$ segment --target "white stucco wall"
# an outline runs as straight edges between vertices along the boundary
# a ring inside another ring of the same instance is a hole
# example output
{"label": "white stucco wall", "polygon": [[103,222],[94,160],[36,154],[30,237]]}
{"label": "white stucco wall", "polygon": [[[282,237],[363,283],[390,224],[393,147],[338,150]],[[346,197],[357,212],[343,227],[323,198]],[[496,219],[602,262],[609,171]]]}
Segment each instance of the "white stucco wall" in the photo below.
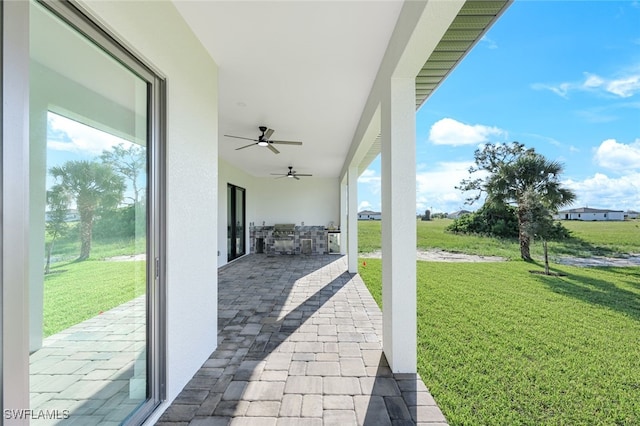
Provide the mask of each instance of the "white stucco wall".
{"label": "white stucco wall", "polygon": [[[610,211],[605,213],[603,212],[586,212],[577,213],[573,212],[568,214],[569,215],[568,220],[595,221],[620,221],[624,220],[624,213],[621,211]],[[566,219],[566,213],[561,213],[556,216],[561,219]]]}
{"label": "white stucco wall", "polygon": [[617,212],[609,212],[607,215],[607,220],[616,220],[614,221],[620,220],[620,221],[624,220],[624,212],[620,211],[620,212],[615,211]]}
{"label": "white stucco wall", "polygon": [[[218,267],[227,264],[227,207],[226,190],[228,182],[246,189],[247,231],[250,223],[272,225],[278,223],[293,223],[300,226],[303,221],[308,226],[317,225],[328,226],[332,221],[336,227],[340,224],[339,209],[340,199],[339,194],[340,188],[338,179],[326,178],[303,177],[298,180],[287,178],[276,179],[269,177],[254,177],[231,165],[222,159],[219,159],[219,166],[218,189],[220,196],[218,207],[218,252]],[[250,246],[247,234],[247,253]]]}
{"label": "white stucco wall", "polygon": [[331,221],[336,227],[339,223],[339,179],[304,177],[297,180],[289,178],[275,179],[259,179],[256,183],[257,192],[256,197],[258,208],[256,212],[256,224],[260,224],[264,221],[268,226],[277,223],[293,223],[300,226],[303,221],[305,225],[321,225],[328,226]]}
{"label": "white stucco wall", "polygon": [[[165,1],[144,2],[121,2],[87,1],[87,6],[99,20],[121,37],[131,47],[165,76],[167,83],[167,153],[166,164],[167,236],[166,280],[167,286],[167,404],[173,399],[215,348],[217,343],[217,275],[215,259],[217,254],[217,117],[217,67],[182,19],[171,2]],[[152,424],[157,418],[158,411],[147,423]]]}

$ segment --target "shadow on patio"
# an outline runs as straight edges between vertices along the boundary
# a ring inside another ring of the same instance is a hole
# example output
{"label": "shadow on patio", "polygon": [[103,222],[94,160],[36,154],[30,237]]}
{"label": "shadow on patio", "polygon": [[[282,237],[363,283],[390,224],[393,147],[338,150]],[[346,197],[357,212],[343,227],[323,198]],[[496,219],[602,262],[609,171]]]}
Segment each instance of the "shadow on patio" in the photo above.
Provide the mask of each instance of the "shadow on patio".
{"label": "shadow on patio", "polygon": [[359,276],[347,273],[346,258],[338,256],[282,256],[250,255],[219,270],[219,345],[160,419],[159,425],[292,424],[328,425],[369,424],[373,425],[426,423],[433,424],[447,424],[420,378],[415,375],[392,374],[381,350],[382,314]]}

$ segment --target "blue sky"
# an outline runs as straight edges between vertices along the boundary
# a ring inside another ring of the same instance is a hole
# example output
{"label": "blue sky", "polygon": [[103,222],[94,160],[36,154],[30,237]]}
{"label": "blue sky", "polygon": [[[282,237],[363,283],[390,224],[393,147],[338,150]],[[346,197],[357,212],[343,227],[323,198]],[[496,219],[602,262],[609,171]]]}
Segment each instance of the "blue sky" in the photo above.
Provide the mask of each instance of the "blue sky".
{"label": "blue sky", "polygon": [[[640,211],[640,1],[532,1],[516,0],[417,113],[417,213],[430,208],[434,213],[480,208],[479,202],[471,206],[463,204],[468,195],[453,188],[468,175],[467,169],[473,164],[473,151],[485,143],[520,141],[550,159],[562,162],[566,166],[561,181],[576,192],[577,200],[572,207],[590,207]],[[380,161],[378,157],[359,178],[358,191],[359,210],[368,209],[380,211]]]}

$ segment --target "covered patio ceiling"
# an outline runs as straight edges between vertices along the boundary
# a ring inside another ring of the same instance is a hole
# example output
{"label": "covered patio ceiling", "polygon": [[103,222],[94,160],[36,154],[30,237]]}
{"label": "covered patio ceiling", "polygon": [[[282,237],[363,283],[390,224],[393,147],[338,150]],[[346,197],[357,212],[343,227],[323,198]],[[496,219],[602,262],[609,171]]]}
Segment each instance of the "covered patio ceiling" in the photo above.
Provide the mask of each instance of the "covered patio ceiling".
{"label": "covered patio ceiling", "polygon": [[[270,173],[285,173],[291,165],[300,173],[308,173],[318,177],[339,177],[349,153],[356,129],[402,8],[403,1],[175,1],[176,7],[219,66],[219,157],[253,176],[270,177]],[[421,105],[503,11],[508,1],[468,1],[459,3],[463,6],[416,80],[417,108]],[[302,141],[302,146],[276,145],[280,153],[276,155],[267,148],[255,146],[240,150],[235,150],[252,142],[223,136],[227,134],[257,139],[261,124],[276,130],[271,139]],[[373,143],[361,164],[368,165],[380,151],[379,143]]]}

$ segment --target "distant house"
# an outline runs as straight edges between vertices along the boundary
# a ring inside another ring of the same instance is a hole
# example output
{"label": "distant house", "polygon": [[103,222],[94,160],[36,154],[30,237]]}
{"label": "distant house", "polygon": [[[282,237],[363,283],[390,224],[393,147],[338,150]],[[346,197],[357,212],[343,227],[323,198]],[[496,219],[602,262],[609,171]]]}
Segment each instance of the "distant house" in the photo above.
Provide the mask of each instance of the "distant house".
{"label": "distant house", "polygon": [[449,213],[447,217],[451,219],[456,219],[460,218],[460,217],[471,213],[471,211],[465,210],[461,210],[450,213]]}
{"label": "distant house", "polygon": [[358,213],[358,220],[381,220],[381,212],[377,212],[366,210],[363,211]]}
{"label": "distant house", "polygon": [[636,219],[639,217],[640,213],[639,212],[628,210],[630,211],[624,212],[624,219]]}
{"label": "distant house", "polygon": [[579,208],[560,211],[554,216],[555,219],[562,220],[600,221],[620,221],[624,220],[624,212],[620,210],[599,209],[583,207]]}

